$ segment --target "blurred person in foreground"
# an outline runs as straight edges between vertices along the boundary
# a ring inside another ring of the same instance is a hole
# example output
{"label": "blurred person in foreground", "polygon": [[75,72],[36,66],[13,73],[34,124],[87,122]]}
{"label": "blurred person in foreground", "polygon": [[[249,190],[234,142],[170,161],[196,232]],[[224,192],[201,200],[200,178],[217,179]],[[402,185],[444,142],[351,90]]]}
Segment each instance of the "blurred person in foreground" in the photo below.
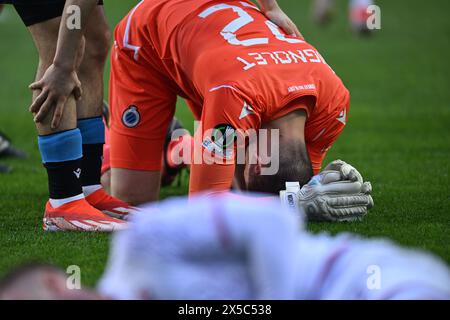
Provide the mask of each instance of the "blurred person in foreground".
{"label": "blurred person in foreground", "polygon": [[110,297],[121,299],[136,299],[148,297],[155,299],[415,299],[450,299],[450,271],[444,263],[428,253],[401,248],[386,240],[366,240],[347,233],[334,237],[325,234],[313,235],[300,228],[299,215],[280,206],[279,202],[266,199],[223,195],[212,200],[202,196],[191,200],[176,199],[143,208],[143,214],[136,215],[129,229],[116,234],[113,240],[106,271],[99,284],[100,292]]}
{"label": "blurred person in foreground", "polygon": [[[448,267],[439,259],[425,252],[401,248],[386,240],[364,240],[348,233],[333,237],[325,234],[313,235],[299,227],[299,215],[281,206],[279,202],[266,199],[223,195],[217,195],[212,199],[208,197],[197,197],[190,199],[175,199],[142,208],[142,212],[132,216],[129,228],[116,233],[113,239],[106,270],[98,286],[98,291],[102,297],[117,299],[339,299],[450,299],[450,273]],[[56,269],[37,267],[8,276],[0,286],[0,299],[88,299],[101,297],[88,290],[67,290],[65,275]]]}
{"label": "blurred person in foreground", "polygon": [[63,271],[56,267],[48,264],[31,263],[15,269],[0,281],[0,300],[84,300],[99,299],[102,297],[92,290],[85,289],[81,290],[72,290],[67,287],[67,275]]}

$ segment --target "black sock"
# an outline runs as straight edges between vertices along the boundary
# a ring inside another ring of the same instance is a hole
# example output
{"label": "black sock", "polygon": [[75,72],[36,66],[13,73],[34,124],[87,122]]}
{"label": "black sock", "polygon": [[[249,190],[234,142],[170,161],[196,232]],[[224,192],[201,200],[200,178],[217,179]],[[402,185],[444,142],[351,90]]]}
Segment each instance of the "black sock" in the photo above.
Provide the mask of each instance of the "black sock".
{"label": "black sock", "polygon": [[82,187],[88,186],[99,185],[101,178],[101,171],[103,151],[103,147],[105,140],[105,129],[103,120],[101,116],[91,118],[79,119],[77,124],[82,136],[82,148],[83,152],[82,171]]}
{"label": "black sock", "polygon": [[49,190],[49,195],[51,199],[63,199],[76,196],[82,194],[81,177],[81,169],[82,147],[81,135],[79,129],[74,129],[38,137],[38,143],[44,166],[47,170]]}
{"label": "black sock", "polygon": [[87,186],[96,185],[100,184],[101,178],[101,171],[103,151],[103,144],[83,144],[82,174],[81,178],[82,186]]}
{"label": "black sock", "polygon": [[83,193],[82,188],[80,183],[81,171],[82,173],[81,164],[81,158],[76,160],[61,162],[48,162],[43,165],[47,169],[48,179],[49,195],[51,199],[63,199],[76,196]]}

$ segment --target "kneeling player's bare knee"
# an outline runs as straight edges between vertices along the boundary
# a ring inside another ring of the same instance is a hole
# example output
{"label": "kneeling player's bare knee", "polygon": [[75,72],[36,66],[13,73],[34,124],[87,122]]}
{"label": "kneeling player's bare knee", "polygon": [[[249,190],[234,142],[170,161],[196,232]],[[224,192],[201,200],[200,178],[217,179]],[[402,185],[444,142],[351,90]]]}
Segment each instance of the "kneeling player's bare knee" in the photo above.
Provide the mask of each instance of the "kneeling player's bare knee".
{"label": "kneeling player's bare knee", "polygon": [[159,171],[148,171],[117,168],[111,168],[111,189],[112,195],[133,205],[137,205],[158,200],[159,195],[160,183],[161,179],[161,175]]}
{"label": "kneeling player's bare knee", "polygon": [[139,205],[157,200],[151,195],[141,189],[135,188],[123,184],[111,183],[111,194],[115,197],[120,199],[132,205]]}

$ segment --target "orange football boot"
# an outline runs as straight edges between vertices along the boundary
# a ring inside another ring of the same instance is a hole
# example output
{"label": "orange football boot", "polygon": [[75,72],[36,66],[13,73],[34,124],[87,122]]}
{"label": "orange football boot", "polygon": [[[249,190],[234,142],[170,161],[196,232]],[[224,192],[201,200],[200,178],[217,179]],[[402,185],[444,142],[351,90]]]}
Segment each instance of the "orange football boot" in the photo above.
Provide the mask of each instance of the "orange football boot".
{"label": "orange football boot", "polygon": [[125,228],[126,224],[124,221],[110,217],[93,207],[84,198],[82,199],[73,201],[57,208],[53,208],[49,201],[47,202],[43,221],[43,229],[46,231],[76,231],[99,232],[110,232],[120,230]]}
{"label": "orange football boot", "polygon": [[101,211],[105,214],[111,217],[119,219],[127,219],[128,214],[132,212],[138,209],[132,206],[131,206],[125,202],[118,199],[107,194],[102,187],[85,198],[88,203],[95,208]]}

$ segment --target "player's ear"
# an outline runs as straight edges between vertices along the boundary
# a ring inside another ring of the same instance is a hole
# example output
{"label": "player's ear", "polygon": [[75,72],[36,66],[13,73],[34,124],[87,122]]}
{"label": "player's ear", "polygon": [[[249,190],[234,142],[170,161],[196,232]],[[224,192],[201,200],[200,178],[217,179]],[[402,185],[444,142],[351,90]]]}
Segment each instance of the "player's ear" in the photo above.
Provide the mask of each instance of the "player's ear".
{"label": "player's ear", "polygon": [[261,166],[261,162],[258,156],[258,160],[257,164],[253,165],[253,174],[257,175],[261,175],[262,168]]}
{"label": "player's ear", "polygon": [[261,175],[262,167],[262,160],[259,154],[255,154],[254,164],[251,165],[251,173],[254,175]]}

